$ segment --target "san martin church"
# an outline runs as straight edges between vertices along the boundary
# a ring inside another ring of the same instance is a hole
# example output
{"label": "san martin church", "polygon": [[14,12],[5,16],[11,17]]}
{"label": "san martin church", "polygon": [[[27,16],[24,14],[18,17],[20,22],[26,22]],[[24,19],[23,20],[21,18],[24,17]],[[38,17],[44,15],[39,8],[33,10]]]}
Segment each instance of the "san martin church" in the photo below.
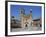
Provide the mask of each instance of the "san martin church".
{"label": "san martin church", "polygon": [[41,27],[42,25],[41,26],[42,22],[41,24],[41,19],[42,18],[33,20],[32,15],[32,9],[30,9],[29,14],[26,14],[24,9],[22,7],[20,10],[20,21],[19,21],[15,19],[14,21],[14,18],[11,22],[11,28],[24,28],[32,26],[35,27]]}

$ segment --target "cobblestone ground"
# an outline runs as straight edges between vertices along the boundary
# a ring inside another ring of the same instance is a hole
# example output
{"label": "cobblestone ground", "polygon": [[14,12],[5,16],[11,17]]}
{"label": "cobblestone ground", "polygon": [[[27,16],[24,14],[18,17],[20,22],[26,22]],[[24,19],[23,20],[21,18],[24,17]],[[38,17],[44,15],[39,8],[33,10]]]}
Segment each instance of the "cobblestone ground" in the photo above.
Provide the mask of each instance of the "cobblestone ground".
{"label": "cobblestone ground", "polygon": [[39,31],[43,28],[41,27],[35,27],[29,26],[31,27],[19,28],[12,28],[11,31],[14,32],[25,31]]}

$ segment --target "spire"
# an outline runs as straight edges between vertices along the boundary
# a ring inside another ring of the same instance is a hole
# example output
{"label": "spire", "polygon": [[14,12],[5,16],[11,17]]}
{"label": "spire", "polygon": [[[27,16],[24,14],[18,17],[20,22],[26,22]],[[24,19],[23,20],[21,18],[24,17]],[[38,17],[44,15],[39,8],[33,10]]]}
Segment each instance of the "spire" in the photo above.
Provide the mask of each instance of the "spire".
{"label": "spire", "polygon": [[25,14],[25,10],[22,8],[21,7],[20,12],[21,14]]}
{"label": "spire", "polygon": [[30,9],[30,15],[32,18],[32,9]]}
{"label": "spire", "polygon": [[30,13],[32,13],[32,9],[30,9]]}

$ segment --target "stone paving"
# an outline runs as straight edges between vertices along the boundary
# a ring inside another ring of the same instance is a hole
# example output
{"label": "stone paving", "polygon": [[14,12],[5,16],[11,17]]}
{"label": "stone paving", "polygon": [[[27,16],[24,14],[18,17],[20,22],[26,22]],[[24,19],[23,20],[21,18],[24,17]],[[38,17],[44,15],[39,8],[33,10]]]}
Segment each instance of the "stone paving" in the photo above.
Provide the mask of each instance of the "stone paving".
{"label": "stone paving", "polygon": [[25,31],[39,31],[43,28],[41,27],[35,27],[29,26],[31,27],[19,28],[12,28],[11,31],[14,32]]}

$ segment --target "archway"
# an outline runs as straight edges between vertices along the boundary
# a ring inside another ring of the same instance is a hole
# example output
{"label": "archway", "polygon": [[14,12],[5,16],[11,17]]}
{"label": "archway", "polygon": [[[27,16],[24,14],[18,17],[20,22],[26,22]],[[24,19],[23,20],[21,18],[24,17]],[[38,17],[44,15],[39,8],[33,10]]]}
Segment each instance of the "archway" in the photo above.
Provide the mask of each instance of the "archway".
{"label": "archway", "polygon": [[28,27],[28,24],[30,23],[26,22],[25,23],[25,27]]}
{"label": "archway", "polygon": [[27,24],[24,26],[27,27]]}

